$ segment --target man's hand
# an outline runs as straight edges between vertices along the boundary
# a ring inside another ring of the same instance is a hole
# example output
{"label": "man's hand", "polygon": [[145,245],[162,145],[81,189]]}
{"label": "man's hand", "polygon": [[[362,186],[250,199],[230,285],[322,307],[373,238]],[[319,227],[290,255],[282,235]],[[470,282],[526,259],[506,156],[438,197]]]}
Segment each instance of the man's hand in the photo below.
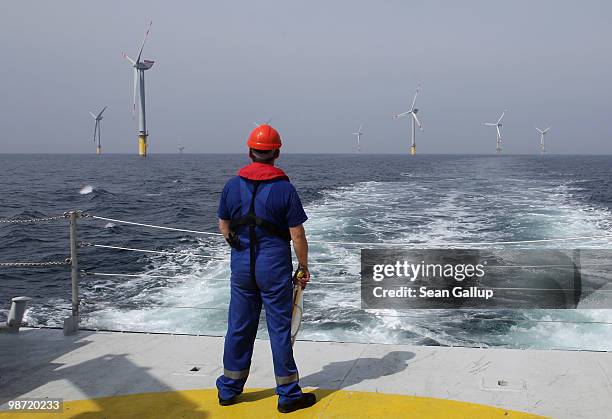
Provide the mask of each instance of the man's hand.
{"label": "man's hand", "polygon": [[307,268],[301,267],[300,266],[301,273],[302,271],[302,276],[300,277],[296,275],[294,279],[294,283],[299,286],[303,289],[305,289],[307,284],[309,281],[311,276],[309,271]]}
{"label": "man's hand", "polygon": [[310,274],[307,267],[308,265],[308,244],[305,231],[303,225],[301,225],[294,227],[290,227],[290,233],[294,248],[298,261],[298,265],[304,272],[303,278],[299,279],[295,278],[295,283],[299,284],[304,289],[310,278]]}
{"label": "man's hand", "polygon": [[220,232],[221,232],[226,239],[227,239],[230,233],[230,220],[219,219],[218,227]]}

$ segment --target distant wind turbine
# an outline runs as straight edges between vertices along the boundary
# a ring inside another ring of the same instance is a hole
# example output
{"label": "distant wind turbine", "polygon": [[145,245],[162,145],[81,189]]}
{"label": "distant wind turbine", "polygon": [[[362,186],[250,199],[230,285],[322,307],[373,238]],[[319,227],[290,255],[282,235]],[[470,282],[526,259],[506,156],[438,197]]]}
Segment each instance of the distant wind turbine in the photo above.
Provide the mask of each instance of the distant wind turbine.
{"label": "distant wind turbine", "polygon": [[402,117],[407,115],[411,115],[412,123],[412,135],[411,137],[412,141],[410,151],[411,155],[416,155],[416,124],[422,132],[423,128],[417,116],[418,110],[419,109],[415,108],[416,99],[420,91],[420,85],[418,85],[413,100],[411,108],[409,111],[398,114],[393,117],[394,119]]}
{"label": "distant wind turbine", "polygon": [[131,59],[124,51],[123,55],[132,65],[134,69],[133,115],[136,111],[137,94],[139,89],[139,93],[138,95],[140,104],[139,109],[139,155],[143,157],[147,155],[147,142],[148,132],[146,126],[145,101],[145,81],[144,72],[152,67],[155,61],[147,60],[141,60],[143,49],[148,37],[152,23],[151,21],[147,29],[136,60]]}
{"label": "distant wind turbine", "polygon": [[544,139],[545,135],[551,128],[551,126],[549,126],[549,127],[543,130],[540,129],[536,127],[536,129],[540,134],[540,152],[541,154],[545,154],[545,148]]}
{"label": "distant wind turbine", "polygon": [[180,154],[182,155],[185,148],[184,146],[178,146],[179,155]]}
{"label": "distant wind turbine", "polygon": [[272,118],[268,119],[264,124],[260,124],[260,123],[256,121],[252,123],[257,127],[258,127],[262,125],[269,125],[271,123],[272,119]]}
{"label": "distant wind turbine", "polygon": [[362,130],[362,126],[361,124],[357,132],[355,132],[352,134],[357,136],[357,153],[361,153],[360,138],[363,135]]}
{"label": "distant wind turbine", "polygon": [[495,126],[496,128],[496,154],[500,154],[502,150],[501,144],[502,142],[502,138],[500,128],[503,124],[501,122],[507,110],[504,110],[496,123],[487,123],[489,122],[482,123],[482,125],[487,126]]}
{"label": "distant wind turbine", "polygon": [[102,115],[107,107],[106,106],[96,115],[90,111],[89,113],[95,121],[94,129],[93,138],[94,143],[96,143],[96,135],[97,137],[97,141],[96,154],[99,155],[102,153],[101,144],[101,121],[104,117]]}

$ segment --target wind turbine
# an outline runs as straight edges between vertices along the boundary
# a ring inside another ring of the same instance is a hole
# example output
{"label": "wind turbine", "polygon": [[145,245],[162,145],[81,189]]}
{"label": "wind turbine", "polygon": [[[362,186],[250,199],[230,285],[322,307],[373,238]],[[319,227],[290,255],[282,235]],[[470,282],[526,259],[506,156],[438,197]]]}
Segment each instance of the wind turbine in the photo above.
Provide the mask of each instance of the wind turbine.
{"label": "wind turbine", "polygon": [[256,121],[252,123],[256,126],[257,127],[258,127],[262,125],[269,125],[271,123],[272,119],[273,118],[269,118],[264,124],[260,124],[260,123]]}
{"label": "wind turbine", "polygon": [[357,132],[355,132],[352,134],[357,136],[357,153],[360,153],[361,149],[360,144],[360,137],[363,135],[362,130],[361,132],[363,126],[361,124]]}
{"label": "wind turbine", "polygon": [[415,106],[416,99],[419,93],[420,89],[420,85],[418,85],[413,100],[411,108],[409,111],[398,114],[393,117],[394,119],[402,117],[407,115],[411,115],[412,119],[412,142],[410,150],[411,155],[416,155],[416,138],[415,140],[416,132],[416,124],[422,132],[423,128],[417,117],[418,110]]}
{"label": "wind turbine", "polygon": [[133,109],[133,115],[136,111],[136,100],[138,91],[139,89],[139,100],[140,104],[139,109],[139,132],[138,136],[139,140],[139,155],[143,157],[147,155],[147,142],[148,132],[146,128],[145,101],[145,83],[144,72],[152,67],[155,61],[147,60],[141,60],[141,58],[144,46],[147,40],[152,23],[151,21],[147,29],[136,60],[131,59],[124,51],[123,55],[132,65],[134,69],[134,80]]}
{"label": "wind turbine", "polygon": [[545,150],[544,137],[547,132],[551,129],[551,126],[549,126],[549,127],[543,130],[540,130],[540,129],[536,127],[536,129],[540,134],[540,150],[541,154],[545,154]]}
{"label": "wind turbine", "polygon": [[501,145],[502,139],[500,128],[503,124],[501,122],[507,110],[504,110],[496,123],[482,123],[482,125],[487,126],[495,126],[496,128],[496,154],[500,154],[502,149]]}
{"label": "wind turbine", "polygon": [[179,155],[180,154],[182,155],[185,148],[184,146],[178,146]]}
{"label": "wind turbine", "polygon": [[97,140],[96,155],[100,155],[102,151],[101,146],[101,121],[104,117],[102,115],[107,107],[105,106],[97,115],[89,111],[90,115],[94,118],[95,121],[93,137],[94,144],[96,141],[96,137],[97,135]]}

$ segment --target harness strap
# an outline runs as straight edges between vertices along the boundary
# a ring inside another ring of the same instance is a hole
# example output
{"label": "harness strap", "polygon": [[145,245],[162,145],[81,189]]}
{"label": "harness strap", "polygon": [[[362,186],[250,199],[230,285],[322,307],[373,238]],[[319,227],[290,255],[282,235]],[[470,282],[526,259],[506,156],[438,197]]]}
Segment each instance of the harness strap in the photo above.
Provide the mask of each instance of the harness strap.
{"label": "harness strap", "polygon": [[[250,262],[250,273],[251,279],[254,283],[256,279],[255,277],[256,245],[257,238],[256,235],[256,225],[253,223],[249,223],[249,240]],[[253,188],[252,196],[248,215],[252,217],[255,213],[255,203],[257,191],[260,183],[259,181],[254,181]]]}
{"label": "harness strap", "polygon": [[263,229],[270,234],[281,238],[286,241],[290,241],[291,237],[289,231],[286,229],[281,228],[275,224],[269,221],[255,215],[247,214],[248,215],[238,218],[230,220],[230,230],[235,231],[238,227],[246,225],[249,226],[253,225],[259,227]]}
{"label": "harness strap", "polygon": [[[264,184],[259,190],[259,195],[256,195],[258,190],[259,181],[252,181],[254,184],[253,194],[251,197],[251,204],[248,211],[243,206],[242,216],[235,218],[230,221],[230,231],[237,231],[240,226],[250,226],[254,225],[261,228],[271,235],[276,236],[288,242],[291,240],[290,232],[287,228],[283,228],[274,223],[256,215],[254,208],[254,204],[256,199],[265,206],[272,187],[270,184]],[[249,192],[246,181],[241,181],[241,199],[244,204],[249,197]]]}
{"label": "harness strap", "polygon": [[[251,279],[255,282],[255,272],[256,254],[258,242],[256,227],[260,227],[269,234],[276,236],[288,242],[291,240],[289,229],[280,227],[274,223],[256,215],[255,210],[256,201],[265,206],[273,184],[265,183],[260,187],[262,181],[250,180],[253,184],[253,189],[250,193],[246,179],[241,179],[240,188],[242,206],[241,211],[241,216],[230,220],[230,231],[236,235],[240,226],[248,226],[249,244],[250,270]],[[241,249],[240,244],[236,248]],[[248,207],[244,204],[249,203]]]}

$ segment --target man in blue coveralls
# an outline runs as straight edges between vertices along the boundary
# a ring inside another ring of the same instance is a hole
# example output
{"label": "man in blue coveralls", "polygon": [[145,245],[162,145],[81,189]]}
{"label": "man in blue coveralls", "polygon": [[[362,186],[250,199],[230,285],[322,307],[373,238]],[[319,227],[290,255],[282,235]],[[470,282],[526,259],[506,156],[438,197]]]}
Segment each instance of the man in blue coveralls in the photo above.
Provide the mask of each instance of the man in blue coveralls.
{"label": "man in blue coveralls", "polygon": [[223,358],[224,372],[217,380],[219,403],[224,406],[236,403],[238,395],[242,393],[248,375],[262,304],[265,308],[267,324],[273,357],[279,412],[286,413],[311,406],[317,401],[313,393],[303,393],[298,383],[299,378],[291,343],[291,326],[293,303],[292,259],[290,241],[293,243],[299,266],[304,275],[295,282],[304,288],[311,277],[308,271],[308,245],[303,225],[307,218],[298,195],[285,173],[274,165],[282,145],[280,136],[274,128],[265,124],[254,129],[247,142],[252,163],[239,170],[238,175],[227,182],[221,196],[218,212],[220,230],[231,247],[231,295]]}

